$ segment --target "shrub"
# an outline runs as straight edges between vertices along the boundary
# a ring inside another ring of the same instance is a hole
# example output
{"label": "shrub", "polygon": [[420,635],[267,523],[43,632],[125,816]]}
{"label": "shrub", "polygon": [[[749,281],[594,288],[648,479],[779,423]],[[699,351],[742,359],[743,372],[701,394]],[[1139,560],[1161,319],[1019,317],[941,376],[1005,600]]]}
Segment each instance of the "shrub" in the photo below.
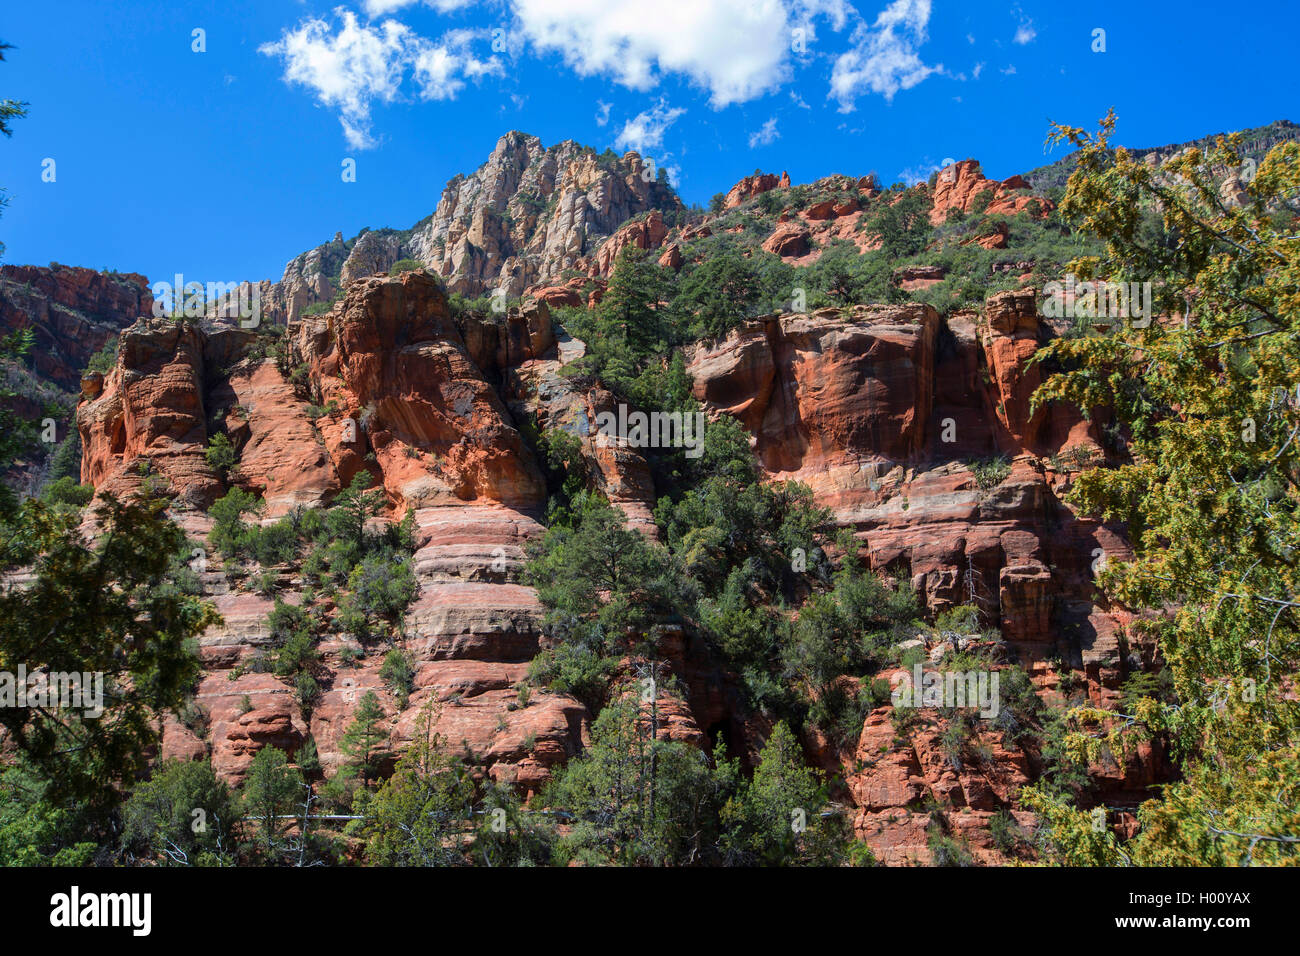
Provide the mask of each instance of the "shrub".
{"label": "shrub", "polygon": [[228,557],[239,555],[241,542],[248,530],[248,526],[242,519],[245,514],[254,513],[261,509],[261,501],[241,488],[232,488],[224,497],[214,502],[208,512],[214,523],[208,538],[209,544],[216,550]]}
{"label": "shrub", "polygon": [[414,271],[424,268],[424,264],[416,259],[407,258],[396,261],[389,271],[389,276],[397,276],[405,272]]}
{"label": "shrub", "polygon": [[299,541],[292,521],[287,518],[283,518],[273,524],[248,528],[239,540],[239,548],[241,552],[251,554],[258,563],[264,566],[289,563],[297,556]]}
{"label": "shrub", "polygon": [[222,433],[217,433],[210,438],[205,454],[205,458],[208,465],[224,478],[236,465],[238,461],[238,456],[228,437]]}
{"label": "shrub", "polygon": [[970,212],[975,215],[983,214],[995,198],[995,194],[991,189],[985,188],[976,193],[972,199]]}
{"label": "shrub", "polygon": [[380,672],[380,678],[396,699],[400,707],[404,709],[414,686],[415,669],[409,655],[401,649],[393,648],[385,656]]}
{"label": "shrub", "polygon": [[982,490],[989,490],[999,485],[1010,475],[1011,465],[1004,456],[996,456],[991,458],[966,463],[968,467],[974,475],[978,486]]}
{"label": "shrub", "polygon": [[371,556],[363,559],[348,575],[348,585],[352,592],[345,600],[351,611],[369,621],[377,618],[397,624],[406,607],[414,597],[418,586],[408,561],[382,556]]}
{"label": "shrub", "polygon": [[609,691],[609,681],[616,669],[617,661],[597,654],[587,647],[562,644],[554,648],[546,650],[535,657],[529,667],[528,676],[530,681],[574,697],[585,704],[592,713],[598,713],[606,702]]}
{"label": "shrub", "polygon": [[965,867],[974,865],[974,860],[968,848],[960,842],[940,832],[932,831],[927,842],[931,857],[931,865],[946,867]]}
{"label": "shrub", "polygon": [[103,374],[107,374],[113,370],[116,364],[118,345],[118,339],[115,337],[110,339],[100,351],[91,356],[87,366],[87,370]]}
{"label": "shrub", "polygon": [[1004,808],[999,808],[990,819],[989,828],[990,836],[995,847],[1006,854],[1016,853],[1023,841],[1023,833],[1012,815]]}
{"label": "shrub", "polygon": [[961,634],[976,633],[979,629],[979,610],[971,605],[961,605],[944,610],[936,616],[934,626],[936,631],[945,632],[955,632]]}
{"label": "shrub", "polygon": [[[138,854],[160,865],[214,865],[229,860],[235,841],[234,827],[238,816],[233,794],[216,776],[209,761],[188,761],[170,760],[159,767],[150,780],[139,785],[123,807],[121,844],[129,854]],[[201,819],[203,826],[195,826]]]}
{"label": "shrub", "polygon": [[64,476],[47,485],[40,495],[42,501],[51,506],[66,505],[76,508],[81,508],[90,502],[94,494],[93,486],[79,484],[70,477]]}
{"label": "shrub", "polygon": [[252,586],[254,591],[258,594],[264,596],[270,596],[279,588],[279,575],[272,571],[264,571],[254,577]]}

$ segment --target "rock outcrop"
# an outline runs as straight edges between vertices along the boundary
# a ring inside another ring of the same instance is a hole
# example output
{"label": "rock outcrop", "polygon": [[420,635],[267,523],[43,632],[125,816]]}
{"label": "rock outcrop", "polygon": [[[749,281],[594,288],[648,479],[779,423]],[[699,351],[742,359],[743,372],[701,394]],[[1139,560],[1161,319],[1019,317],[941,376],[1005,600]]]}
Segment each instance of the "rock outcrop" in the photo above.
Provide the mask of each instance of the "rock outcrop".
{"label": "rock outcrop", "polygon": [[477,316],[458,327],[451,317],[439,282],[423,272],[409,272],[396,279],[373,277],[353,284],[340,306],[325,316],[305,318],[297,331],[296,347],[324,404],[337,410],[317,421],[341,480],[349,480],[372,452],[390,496],[399,507],[419,507],[443,502],[488,499],[526,508],[540,506],[546,494],[536,467],[487,375],[500,373],[505,367],[539,356],[555,344],[545,305],[507,315],[501,324]]}
{"label": "rock outcrop", "polygon": [[[931,221],[936,225],[942,223],[953,209],[968,214],[975,209],[977,198],[984,194],[988,202],[982,211],[988,215],[1013,215],[1023,210],[1037,210],[1038,215],[1046,215],[1054,205],[1044,197],[1032,195],[1029,183],[1019,175],[1000,181],[985,179],[978,161],[968,158],[938,171],[932,193]],[[990,248],[1003,246],[984,246]]]}
{"label": "rock outcrop", "polygon": [[[1055,408],[1028,413],[1028,400],[1040,373],[1026,361],[1045,341],[1030,292],[993,296],[981,329],[960,316],[944,323],[928,305],[877,307],[768,318],[696,347],[688,356],[697,398],[714,414],[733,414],[753,433],[758,459],[771,478],[806,483],[843,525],[854,529],[874,568],[910,581],[932,613],[960,604],[975,604],[1031,662],[1055,656],[1116,665],[1119,619],[1092,604],[1091,563],[1097,552],[1123,556],[1128,550],[1120,531],[1080,519],[1060,500],[1043,456],[1071,445],[1099,451],[1089,426],[1077,413]],[[977,467],[997,454],[1008,463],[986,483]],[[1091,635],[1087,649],[1079,649],[1069,636],[1077,630]],[[1120,671],[1112,668],[1106,679],[1113,687]]]}
{"label": "rock outcrop", "polygon": [[669,232],[659,211],[654,209],[644,217],[621,228],[602,245],[592,260],[588,270],[591,276],[609,277],[613,272],[617,258],[624,248],[631,247],[643,250],[657,249],[662,245]]}
{"label": "rock outcrop", "polygon": [[[473,751],[486,773],[529,794],[584,745],[591,715],[567,694],[517,690],[544,641],[538,595],[520,582],[525,544],[538,534],[547,489],[519,423],[578,435],[592,482],[644,533],[654,538],[655,479],[642,452],[595,430],[596,416],[616,403],[612,394],[561,373],[584,347],[554,330],[546,303],[573,289],[571,281],[504,313],[451,315],[443,283],[422,269],[397,276],[357,276],[330,311],[294,322],[282,360],[246,354],[257,333],[227,325],[142,319],[121,334],[118,367],[90,386],[77,414],[84,447],[83,476],[100,490],[126,494],[148,481],[163,483],[184,526],[200,540],[211,521],[201,512],[231,483],[264,497],[267,517],[326,503],[361,469],[374,475],[391,505],[390,520],[412,508],[419,545],[412,561],[419,588],[398,643],[417,666],[410,699],[398,700],[379,677],[379,655],[358,656],[350,636],[338,635],[320,643],[319,698],[305,712],[286,682],[246,666],[267,647],[269,602],[210,568],[203,582],[224,619],[199,642],[205,675],[196,698],[207,717],[206,731],[164,721],[163,756],[210,757],[223,778],[238,783],[260,746],[273,745],[291,753],[312,740],[327,774],[342,764],[341,738],[363,693],[374,690],[385,710],[389,747],[401,751],[427,705],[443,738]],[[1085,675],[1089,697],[1100,705],[1116,699],[1134,645],[1123,613],[1098,603],[1091,583],[1095,557],[1128,554],[1121,529],[1079,519],[1060,498],[1072,475],[1046,457],[1077,446],[1102,454],[1088,421],[1053,406],[1030,413],[1028,400],[1041,374],[1027,360],[1052,334],[1030,290],[992,296],[982,312],[941,316],[928,305],[877,306],[768,317],[687,350],[687,372],[708,415],[733,415],[749,430],[766,479],[802,481],[855,537],[868,564],[888,578],[910,582],[929,613],[974,604],[1045,695],[1056,692],[1063,662]],[[945,716],[935,713],[899,731],[890,706],[871,712],[857,740],[833,745],[811,732],[804,736],[810,759],[841,779],[855,832],[888,863],[928,862],[932,802],[945,807],[946,825],[984,863],[1006,859],[988,835],[995,812],[1032,827],[1014,794],[1035,775],[1034,757],[988,726],[971,743],[981,760],[956,762],[944,743]],[[771,726],[749,708],[699,636],[669,627],[658,649],[684,696],[662,696],[660,735],[707,748],[719,733],[751,767]],[[203,449],[218,428],[230,435],[240,461],[224,480],[207,465]],[[1106,785],[1116,792],[1140,791],[1144,777],[1164,772],[1155,751]],[[1005,462],[988,473],[980,467],[996,454]],[[289,581],[285,600],[300,600]]]}
{"label": "rock outcrop", "polygon": [[48,267],[0,265],[0,335],[8,335],[21,329],[31,328],[36,336],[30,358],[34,372],[66,391],[75,393],[90,357],[139,316],[152,314],[153,300],[146,277],[132,273],[114,273],[54,264]]}
{"label": "rock outcrop", "polygon": [[784,171],[779,178],[774,174],[760,172],[750,176],[744,177],[729,190],[724,201],[724,208],[734,208],[749,199],[768,191],[780,188],[788,189],[791,183],[788,173]]}
{"label": "rock outcrop", "polygon": [[[570,269],[593,276],[607,276],[618,250],[631,241],[641,248],[657,248],[666,233],[662,213],[683,208],[674,191],[637,152],[599,154],[570,140],[545,148],[539,139],[514,130],[501,137],[486,162],[473,173],[454,177],[445,187],[433,213],[409,230],[375,229],[345,242],[341,236],[291,260],[279,282],[258,284],[265,320],[276,323],[297,320],[308,306],[334,302],[353,281],[387,271],[400,259],[415,259],[443,278],[449,291],[472,297],[499,292],[514,300],[531,287],[545,287]],[[658,217],[636,236],[615,234],[634,216],[653,211]]]}
{"label": "rock outcrop", "polygon": [[121,496],[137,491],[146,480],[162,480],[168,492],[189,508],[204,508],[222,494],[221,481],[204,459],[208,436],[204,381],[204,333],[197,325],[168,318],[143,317],[120,335],[117,367],[104,380],[100,394],[79,406],[77,418],[83,449],[81,480],[101,491]]}
{"label": "rock outcrop", "polygon": [[809,254],[811,233],[799,223],[791,222],[780,224],[764,242],[762,248],[780,257],[790,259],[799,258]]}

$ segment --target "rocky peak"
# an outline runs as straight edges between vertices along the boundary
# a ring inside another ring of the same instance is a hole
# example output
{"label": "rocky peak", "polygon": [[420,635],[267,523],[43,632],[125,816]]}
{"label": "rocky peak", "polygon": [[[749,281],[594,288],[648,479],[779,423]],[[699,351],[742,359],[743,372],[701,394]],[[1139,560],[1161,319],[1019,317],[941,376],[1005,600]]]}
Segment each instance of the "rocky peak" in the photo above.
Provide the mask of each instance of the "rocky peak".
{"label": "rocky peak", "polygon": [[363,277],[387,271],[400,259],[415,259],[446,280],[448,291],[474,297],[500,290],[513,299],[531,286],[548,282],[567,269],[590,272],[604,244],[627,220],[651,210],[674,211],[682,208],[681,201],[652,164],[634,151],[600,154],[569,139],[546,148],[537,137],[511,130],[498,140],[487,160],[473,173],[453,177],[444,187],[434,212],[409,230],[370,230],[347,242],[338,238],[292,259],[279,283],[261,285],[263,315],[271,321],[296,321],[308,306],[336,301],[348,285]]}
{"label": "rocky peak", "polygon": [[985,178],[978,160],[965,159],[938,171],[932,191],[931,221],[936,225],[944,222],[950,211],[956,210],[962,213],[970,213],[976,208],[976,198],[985,193],[989,194],[989,200],[982,211],[992,214],[1013,215],[1036,204],[1040,215],[1046,215],[1054,206],[1047,198],[1031,195],[1029,182],[1018,174],[1000,182]]}
{"label": "rocky peak", "polygon": [[733,208],[758,195],[779,188],[789,189],[791,184],[788,172],[783,172],[779,178],[775,174],[756,172],[754,175],[745,177],[735,184],[727,194],[724,203],[724,208]]}

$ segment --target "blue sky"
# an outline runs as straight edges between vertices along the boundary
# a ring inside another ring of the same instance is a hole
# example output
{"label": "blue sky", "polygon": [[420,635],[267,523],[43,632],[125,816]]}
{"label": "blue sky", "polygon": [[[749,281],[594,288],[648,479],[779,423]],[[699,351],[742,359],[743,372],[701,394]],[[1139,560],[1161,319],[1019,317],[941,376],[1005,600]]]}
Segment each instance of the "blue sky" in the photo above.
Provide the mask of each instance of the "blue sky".
{"label": "blue sky", "polygon": [[[1122,142],[1158,145],[1297,116],[1293,52],[1300,7],[1291,0],[1258,0],[1225,18],[1222,5],[1197,2],[991,3],[963,0],[354,0],[338,3],[257,0],[155,3],[46,1],[8,4],[0,37],[15,47],[0,68],[0,97],[30,101],[30,113],[0,145],[0,182],[11,200],[0,221],[6,263],[65,263],[211,281],[279,278],[286,260],[342,231],[348,237],[364,226],[408,227],[433,210],[447,178],[479,166],[504,131],[521,128],[550,145],[567,137],[600,148],[635,148],[669,170],[685,201],[702,203],[756,168],[788,172],[796,183],[836,172],[880,175],[886,182],[927,173],[944,159],[976,158],[998,179],[1042,164],[1048,119],[1092,126],[1110,105],[1119,111]],[[356,160],[356,182],[339,175],[345,158]],[[41,181],[45,160],[54,159],[54,182]],[[1096,30],[1104,30],[1105,52],[1093,52]]]}

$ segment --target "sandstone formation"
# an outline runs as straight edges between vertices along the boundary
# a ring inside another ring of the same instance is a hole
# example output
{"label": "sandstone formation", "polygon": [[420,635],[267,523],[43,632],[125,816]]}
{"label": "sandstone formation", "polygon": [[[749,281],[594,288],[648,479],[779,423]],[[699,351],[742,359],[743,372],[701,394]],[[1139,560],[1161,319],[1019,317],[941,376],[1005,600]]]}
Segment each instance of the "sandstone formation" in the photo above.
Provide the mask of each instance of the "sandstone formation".
{"label": "sandstone formation", "polygon": [[[521,707],[517,687],[542,643],[537,595],[519,583],[524,544],[537,533],[546,489],[517,423],[568,430],[579,437],[592,480],[644,533],[654,537],[655,484],[642,453],[593,427],[614,397],[559,373],[584,347],[555,333],[546,304],[571,288],[562,286],[504,314],[451,316],[440,281],[417,270],[397,277],[358,277],[329,313],[301,318],[288,330],[290,375],[272,358],[242,358],[255,333],[225,325],[143,319],[122,333],[118,367],[91,388],[77,415],[84,445],[83,477],[101,491],[128,492],[146,481],[165,481],[183,525],[201,539],[209,521],[200,513],[225,487],[203,460],[207,438],[219,427],[231,436],[241,459],[227,479],[265,497],[267,517],[326,503],[362,468],[377,476],[396,515],[413,507],[420,544],[412,562],[420,585],[400,644],[417,663],[415,690],[403,707],[381,683],[377,656],[351,661],[346,636],[323,644],[322,695],[306,716],[283,681],[239,668],[266,645],[268,600],[246,592],[216,569],[203,576],[224,621],[201,639],[206,676],[197,696],[209,719],[202,737],[170,717],[165,723],[164,755],[211,757],[222,776],[238,782],[258,748],[271,743],[291,753],[311,738],[327,771],[340,765],[339,741],[361,694],[373,689],[384,703],[393,748],[408,743],[419,710],[433,701],[439,734],[474,751],[487,772],[529,794],[584,743],[589,714],[564,694],[535,694]],[[1027,360],[1051,334],[1028,291],[993,296],[983,312],[941,316],[927,305],[867,307],[768,317],[687,351],[695,393],[710,415],[733,414],[753,434],[755,451],[767,477],[804,482],[856,536],[870,565],[888,577],[911,581],[928,612],[974,603],[1048,695],[1058,684],[1057,660],[1081,670],[1097,704],[1113,700],[1126,671],[1123,614],[1097,604],[1091,581],[1094,557],[1127,553],[1122,530],[1078,519],[1059,497],[1070,478],[1045,456],[1076,446],[1100,454],[1091,426],[1073,412],[1027,406],[1041,373]],[[986,834],[992,813],[1015,807],[1015,790],[1033,777],[1032,758],[990,730],[978,749],[993,756],[981,766],[954,767],[940,751],[941,716],[895,739],[890,707],[871,714],[855,747],[841,752],[812,736],[805,741],[815,762],[842,777],[856,832],[890,863],[928,860],[925,802],[937,799],[980,859],[999,859]],[[662,698],[662,736],[706,746],[718,733],[751,762],[770,727],[747,709],[699,639],[679,630],[665,636],[660,650],[687,696]],[[1139,788],[1142,774],[1159,773],[1160,754],[1148,753],[1146,769],[1120,770],[1112,789]],[[1011,465],[983,487],[974,466],[998,453]]]}
{"label": "sandstone formation", "polygon": [[808,230],[801,225],[793,222],[780,225],[762,245],[765,250],[783,258],[797,258],[807,255],[810,250],[809,242],[810,234]]}
{"label": "sandstone formation", "polygon": [[619,253],[628,246],[643,250],[657,249],[664,241],[669,231],[663,221],[662,214],[657,210],[652,210],[645,218],[631,223],[621,228],[602,245],[589,266],[589,275],[607,277],[612,274]]}
{"label": "sandstone formation", "polygon": [[101,273],[90,269],[53,264],[49,267],[0,265],[0,336],[30,327],[36,336],[30,359],[36,374],[73,393],[79,388],[80,374],[91,357],[137,317],[152,313],[153,299],[146,278],[135,273]]}
{"label": "sandstone formation", "polygon": [[[995,295],[983,316],[954,315],[945,323],[929,306],[862,307],[764,319],[688,353],[696,397],[714,414],[733,414],[755,435],[755,451],[769,476],[806,483],[841,525],[852,528],[872,567],[897,579],[910,581],[924,605],[934,614],[957,605],[975,604],[1046,692],[1057,684],[1054,661],[1063,660],[1087,674],[1097,703],[1114,700],[1127,669],[1127,615],[1097,604],[1091,569],[1095,556],[1129,554],[1121,529],[1078,518],[1060,496],[1063,486],[1042,457],[1070,446],[1099,451],[1089,425],[1076,413],[1052,407],[1029,414],[1028,397],[1040,381],[1038,367],[1027,362],[1050,334],[1036,315],[1034,292]],[[994,760],[989,767],[957,773],[934,756],[939,727],[895,741],[888,708],[869,717],[857,753],[822,755],[823,766],[843,773],[858,811],[857,830],[889,862],[926,861],[926,817],[915,810],[930,799],[955,807],[989,860],[998,855],[974,834],[998,807],[1014,806],[1014,792],[1031,778],[1018,751],[990,737]],[[996,453],[1011,463],[995,484],[982,486],[975,468]]]}
{"label": "sandstone formation", "polygon": [[967,213],[973,212],[977,196],[987,192],[990,196],[988,204],[983,211],[988,215],[1013,215],[1023,210],[1037,208],[1042,216],[1051,210],[1052,204],[1044,198],[1031,195],[1029,183],[1021,176],[1013,176],[1000,182],[983,177],[979,162],[968,158],[939,171],[932,192],[931,222],[937,225],[944,222],[951,209]]}
{"label": "sandstone formation", "polygon": [[774,174],[769,173],[765,174],[761,173],[745,177],[733,186],[726,195],[724,202],[724,208],[733,208],[753,197],[778,188],[788,189],[790,185],[789,173],[783,172],[779,178]]}
{"label": "sandstone formation", "polygon": [[[278,283],[259,283],[264,319],[275,324],[297,320],[308,306],[335,301],[353,281],[388,270],[401,258],[419,261],[445,280],[448,290],[473,297],[499,291],[514,300],[531,287],[548,285],[570,269],[593,276],[607,276],[618,249],[632,241],[642,248],[656,248],[664,238],[663,212],[681,209],[680,200],[652,164],[633,151],[600,155],[570,140],[545,148],[539,139],[513,130],[501,137],[486,162],[471,174],[454,177],[445,187],[433,213],[409,230],[374,230],[344,242],[341,236],[291,260]],[[624,236],[606,250],[607,241],[633,216],[653,210],[656,220],[637,237]]]}
{"label": "sandstone formation", "polygon": [[[352,662],[346,635],[322,643],[321,696],[308,715],[298,706],[291,687],[269,674],[241,670],[270,642],[266,617],[272,606],[210,562],[201,578],[223,619],[199,642],[206,675],[195,699],[208,718],[202,735],[169,716],[164,722],[163,757],[211,757],[218,772],[233,783],[241,780],[258,748],[271,744],[292,754],[310,738],[329,773],[343,760],[338,744],[362,694],[374,689],[390,715],[390,744],[397,751],[408,743],[419,711],[432,702],[437,732],[455,746],[469,746],[489,774],[531,794],[546,780],[551,766],[579,752],[589,717],[584,706],[563,695],[537,693],[520,705],[518,688],[539,648],[541,608],[534,592],[518,583],[525,543],[536,534],[546,489],[516,426],[515,414],[551,414],[587,437],[586,449],[611,494],[652,529],[653,482],[638,451],[597,451],[585,397],[554,373],[576,352],[556,339],[545,304],[531,303],[502,315],[451,316],[440,283],[423,271],[358,280],[329,314],[301,319],[289,331],[289,363],[305,371],[305,385],[295,386],[272,358],[242,357],[256,334],[226,325],[143,318],[122,334],[118,365],[80,405],[78,418],[84,445],[83,478],[102,492],[124,495],[155,481],[172,495],[174,517],[200,543],[212,523],[202,512],[225,488],[203,458],[207,440],[220,426],[238,449],[239,463],[226,479],[264,497],[264,518],[327,503],[360,468],[375,471],[398,517],[406,507],[414,508],[418,549],[411,560],[420,586],[399,644],[418,665],[414,691],[403,708],[379,680],[380,655]],[[705,719],[732,712],[704,680],[695,682]],[[548,404],[531,407],[520,400],[542,381],[550,382]],[[684,714],[676,726],[690,739],[704,739],[693,717]],[[286,601],[295,604],[301,582],[287,581]],[[683,672],[700,666],[679,653]]]}
{"label": "sandstone formation", "polygon": [[77,422],[83,446],[81,481],[120,496],[134,491],[156,474],[187,507],[200,508],[211,504],[222,493],[220,480],[204,460],[208,435],[204,383],[204,333],[196,325],[167,318],[143,317],[120,336],[117,367],[104,381],[101,393],[79,406]]}

